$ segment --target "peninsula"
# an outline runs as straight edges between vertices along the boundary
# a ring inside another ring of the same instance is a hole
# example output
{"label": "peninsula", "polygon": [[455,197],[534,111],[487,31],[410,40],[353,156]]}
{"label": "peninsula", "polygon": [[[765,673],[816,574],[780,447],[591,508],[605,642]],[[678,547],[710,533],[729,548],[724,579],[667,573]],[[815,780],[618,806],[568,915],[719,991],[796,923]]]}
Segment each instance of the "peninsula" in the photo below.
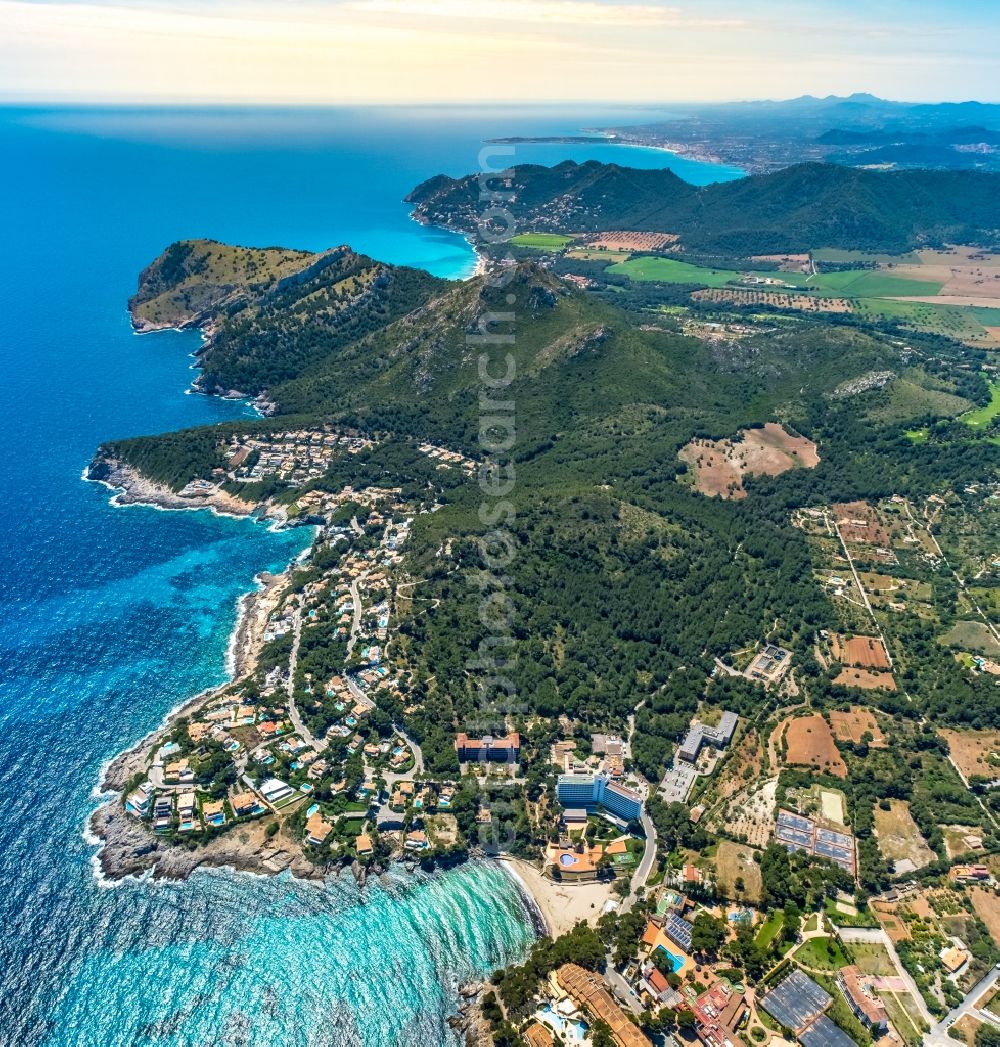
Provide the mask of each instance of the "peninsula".
{"label": "peninsula", "polygon": [[[112,440],[99,449],[88,473],[128,501],[247,515],[316,530],[310,555],[244,599],[228,683],[196,697],[108,769],[103,787],[114,794],[92,817],[106,876],[182,877],[204,864],[314,878],[348,866],[361,881],[398,859],[427,868],[496,856],[535,898],[547,933],[525,961],[474,992],[481,1021],[507,1042],[540,1042],[558,1014],[609,1027],[615,1044],[642,1044],[689,1013],[702,1043],[765,1038],[803,978],[817,1008],[805,1021],[866,1044],[878,1030],[838,1005],[825,956],[860,970],[844,991],[861,993],[869,954],[836,937],[841,926],[887,927],[947,895],[961,910],[966,974],[953,980],[936,944],[884,956],[893,977],[892,1025],[915,1044],[1000,957],[979,883],[992,885],[1000,848],[995,795],[979,787],[995,777],[997,628],[983,580],[996,573],[992,534],[1000,461],[994,369],[975,340],[869,315],[740,302],[739,292],[826,300],[815,284],[879,279],[887,301],[898,277],[874,251],[947,251],[941,238],[959,233],[988,266],[987,231],[996,218],[990,176],[961,175],[963,198],[917,214],[908,202],[917,182],[807,167],[697,192],[662,172],[626,172],[613,165],[560,165],[561,198],[545,169],[519,168],[511,177],[525,232],[483,256],[487,271],[457,284],[339,247],[319,253],[237,247],[202,240],[174,243],[144,271],[130,308],[136,330],[201,327],[198,389],[256,400],[261,417],[158,436]],[[850,235],[828,203],[846,188],[881,200],[869,257],[825,261]],[[436,177],[411,195],[421,219],[467,229],[472,180]],[[805,183],[816,203],[764,221],[770,207]],[[495,346],[485,374],[507,372],[502,400],[483,388],[482,346]],[[713,275],[671,289],[673,265]]]}

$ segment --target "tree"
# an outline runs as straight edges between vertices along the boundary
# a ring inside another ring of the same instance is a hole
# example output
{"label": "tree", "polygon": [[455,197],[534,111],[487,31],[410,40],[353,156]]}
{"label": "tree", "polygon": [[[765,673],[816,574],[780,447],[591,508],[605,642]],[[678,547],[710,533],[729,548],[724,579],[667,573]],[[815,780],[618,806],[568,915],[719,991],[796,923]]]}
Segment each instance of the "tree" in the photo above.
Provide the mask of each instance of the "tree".
{"label": "tree", "polygon": [[716,953],[726,939],[726,930],[722,921],[708,913],[703,911],[697,914],[694,921],[691,940],[692,950],[698,953]]}
{"label": "tree", "polygon": [[594,1047],[616,1047],[616,1042],[610,1028],[607,1023],[600,1019],[595,1019],[591,1025],[591,1041]]}
{"label": "tree", "polygon": [[1000,1029],[998,1029],[990,1023],[982,1023],[976,1032],[975,1047],[1000,1047]]}

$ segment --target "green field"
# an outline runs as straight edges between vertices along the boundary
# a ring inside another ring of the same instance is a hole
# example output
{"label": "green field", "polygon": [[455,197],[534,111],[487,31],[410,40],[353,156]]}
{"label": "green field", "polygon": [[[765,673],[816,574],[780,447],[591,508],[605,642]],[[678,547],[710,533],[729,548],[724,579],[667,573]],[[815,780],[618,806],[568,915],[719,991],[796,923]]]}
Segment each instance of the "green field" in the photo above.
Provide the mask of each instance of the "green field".
{"label": "green field", "polygon": [[795,961],[808,968],[825,971],[835,971],[847,965],[851,962],[837,939],[833,937],[819,937],[808,939],[794,954]]}
{"label": "green field", "polygon": [[765,921],[760,925],[755,938],[755,943],[763,950],[765,951],[781,930],[784,918],[783,914],[780,910],[771,913]]}
{"label": "green field", "polygon": [[968,426],[975,430],[987,429],[1000,414],[1000,381],[992,381],[990,385],[991,398],[989,403],[966,413],[961,416],[961,420]]}
{"label": "green field", "polygon": [[902,374],[888,386],[885,401],[871,410],[868,415],[889,422],[901,422],[928,414],[945,417],[957,417],[972,406],[971,401],[941,387],[941,383],[917,369],[913,369]]}
{"label": "green field", "polygon": [[711,287],[723,287],[740,277],[740,273],[729,269],[710,269],[674,259],[653,257],[639,257],[610,266],[605,272],[626,276],[633,281],[693,284],[698,284]]}
{"label": "green field", "polygon": [[1000,655],[1000,646],[986,625],[979,621],[963,620],[955,623],[939,638],[939,642],[945,645],[972,651],[992,658]]}
{"label": "green field", "polygon": [[989,337],[983,326],[984,321],[990,318],[985,314],[1000,314],[1000,310],[918,302],[905,302],[873,298],[861,298],[856,301],[855,310],[861,317],[894,321],[922,331],[944,335],[965,341],[986,341]]}
{"label": "green field", "polygon": [[865,263],[867,262],[921,264],[921,260],[915,252],[899,255],[847,250],[832,248],[822,248],[811,251],[813,259],[818,262],[836,262],[840,263],[853,262]]}
{"label": "green field", "polygon": [[807,286],[823,294],[855,298],[872,298],[937,295],[943,285],[938,281],[915,280],[876,270],[849,270],[839,272],[821,273],[808,282]]}
{"label": "green field", "polygon": [[511,238],[510,243],[518,247],[541,250],[550,250],[559,251],[572,242],[573,238],[560,234],[540,232],[525,232]]}
{"label": "green field", "polygon": [[[942,285],[938,282],[914,280],[871,270],[851,270],[842,272],[822,273],[812,276],[796,272],[754,272],[750,274],[765,279],[776,279],[792,287],[758,286],[749,289],[777,292],[799,289],[829,297],[876,298],[884,296],[936,295]],[[647,282],[701,284],[711,287],[723,287],[739,281],[743,273],[730,269],[712,269],[671,258],[638,257],[609,267],[608,272],[626,276],[633,280]]]}

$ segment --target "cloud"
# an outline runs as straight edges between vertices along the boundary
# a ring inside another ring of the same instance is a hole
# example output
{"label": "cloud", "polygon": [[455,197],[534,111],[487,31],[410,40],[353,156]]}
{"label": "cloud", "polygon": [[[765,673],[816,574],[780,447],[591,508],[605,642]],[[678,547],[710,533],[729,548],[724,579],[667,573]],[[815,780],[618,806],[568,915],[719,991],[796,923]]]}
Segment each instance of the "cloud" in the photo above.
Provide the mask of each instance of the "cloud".
{"label": "cloud", "polygon": [[367,14],[444,19],[516,22],[527,24],[630,27],[657,26],[690,27],[730,27],[744,24],[738,19],[693,17],[676,8],[654,3],[616,3],[603,0],[470,0],[345,0],[341,9]]}
{"label": "cloud", "polygon": [[989,33],[916,34],[910,29],[885,37],[884,17],[842,19],[825,0],[789,11],[786,0],[741,9],[729,0],[350,0],[0,0],[0,98],[67,101],[426,102],[629,100],[645,102],[793,96],[870,90],[896,99],[995,95],[997,61]]}

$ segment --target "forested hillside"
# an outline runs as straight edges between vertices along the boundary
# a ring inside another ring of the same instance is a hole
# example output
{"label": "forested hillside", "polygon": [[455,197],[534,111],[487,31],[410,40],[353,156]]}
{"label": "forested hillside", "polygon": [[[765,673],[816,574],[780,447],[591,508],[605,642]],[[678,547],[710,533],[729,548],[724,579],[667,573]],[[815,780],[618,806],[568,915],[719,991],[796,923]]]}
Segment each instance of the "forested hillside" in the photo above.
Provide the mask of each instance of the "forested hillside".
{"label": "forested hillside", "polygon": [[[900,252],[919,246],[951,242],[992,244],[1000,237],[1000,174],[950,171],[871,171],[817,163],[799,164],[779,171],[699,188],[689,185],[668,170],[637,170],[591,161],[583,164],[567,161],[551,168],[534,165],[517,166],[509,178],[496,177],[491,186],[518,223],[518,228],[573,233],[624,229],[676,233],[684,247],[708,253],[741,254],[806,251],[818,247]],[[420,220],[464,231],[474,231],[482,209],[480,175],[471,175],[456,179],[438,176],[419,185],[408,197]]]}
{"label": "forested hillside", "polygon": [[[375,437],[372,447],[336,459],[312,488],[337,492],[347,484],[401,486],[408,497],[431,492],[440,509],[416,519],[407,567],[438,611],[402,621],[398,640],[415,675],[419,708],[409,722],[432,771],[454,771],[453,733],[468,724],[502,727],[510,711],[503,702],[485,701],[464,665],[487,636],[468,577],[481,565],[482,492],[474,481],[443,473],[416,451],[415,441],[431,441],[480,460],[481,380],[469,337],[489,331],[511,334],[512,380],[502,397],[514,405],[516,438],[509,457],[516,476],[507,523],[516,554],[504,575],[515,622],[508,674],[517,689],[517,709],[549,717],[563,711],[594,728],[619,725],[645,695],[634,759],[648,777],[660,775],[674,740],[696,707],[715,656],[769,639],[807,653],[817,632],[834,622],[828,598],[815,579],[807,542],[789,520],[795,507],[923,493],[996,475],[1000,454],[996,443],[971,439],[965,426],[938,429],[934,442],[908,439],[898,418],[883,424],[877,411],[891,394],[879,386],[846,397],[838,391],[865,374],[902,372],[930,353],[892,338],[812,320],[721,344],[645,322],[529,263],[520,264],[499,288],[483,277],[455,285],[346,252],[319,274],[218,313],[202,360],[212,381],[263,392],[275,405],[274,417],[165,436],[116,441],[104,450],[175,488],[218,468],[223,440],[235,431],[278,431],[319,421]],[[771,420],[779,421],[819,446],[820,464],[771,477],[748,477],[743,502],[704,497],[690,483],[677,451],[694,437],[716,439]],[[978,700],[960,676],[944,691],[922,686],[916,667],[914,709],[954,723],[971,716]],[[752,711],[762,696],[748,680],[713,683],[719,703]],[[973,377],[955,366],[964,350],[955,346],[956,360],[933,365],[969,386]],[[503,310],[515,316],[507,326],[495,321]],[[897,696],[882,700],[906,713]]]}

